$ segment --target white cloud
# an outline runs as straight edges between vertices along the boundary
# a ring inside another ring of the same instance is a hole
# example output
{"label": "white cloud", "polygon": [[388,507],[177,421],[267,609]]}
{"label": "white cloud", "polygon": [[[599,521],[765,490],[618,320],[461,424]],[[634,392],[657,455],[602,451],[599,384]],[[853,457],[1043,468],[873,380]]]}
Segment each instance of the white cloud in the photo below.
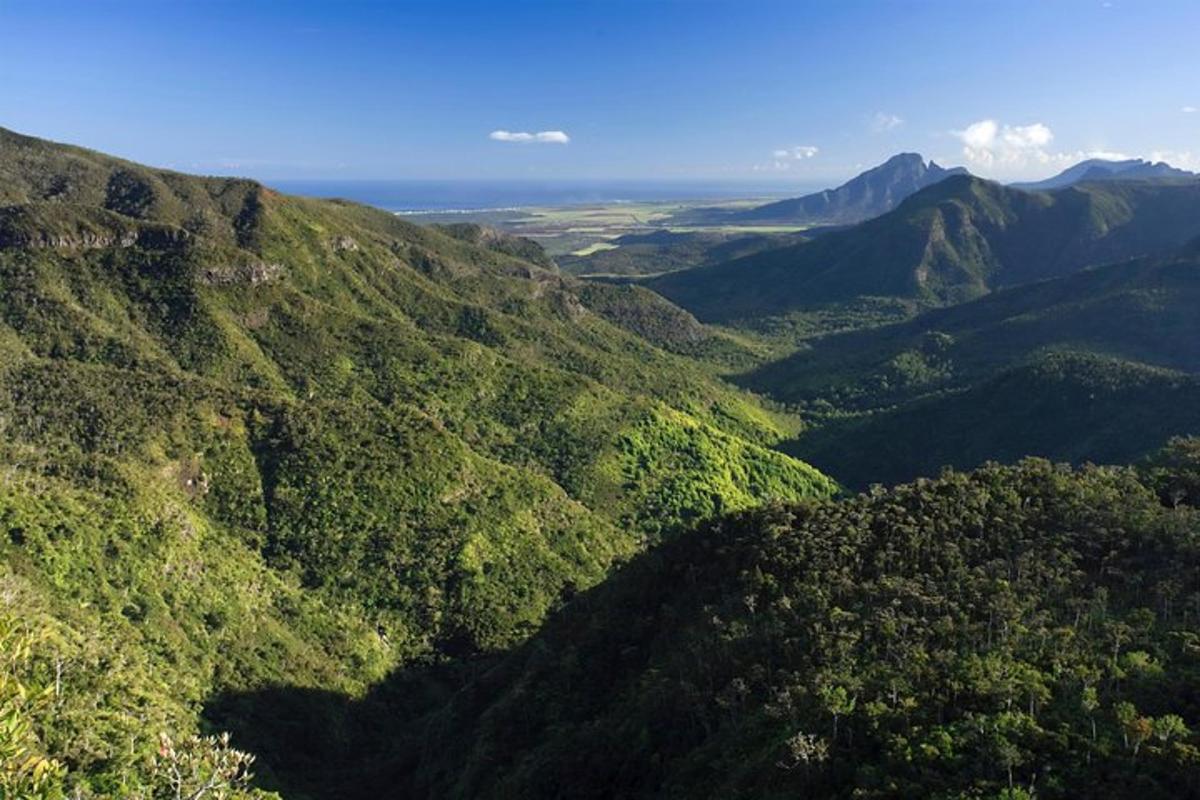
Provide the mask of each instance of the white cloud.
{"label": "white cloud", "polygon": [[808,145],[781,148],[772,151],[773,162],[768,165],[756,165],[753,169],[758,172],[765,169],[786,170],[790,169],[794,163],[801,162],[814,157],[819,153],[819,147]]}
{"label": "white cloud", "polygon": [[963,142],[963,154],[969,162],[984,167],[1020,167],[1035,163],[1048,163],[1054,157],[1044,149],[1053,141],[1054,135],[1049,127],[1039,122],[1026,125],[1003,125],[992,119],[985,119],[973,123],[961,130],[951,132]]}
{"label": "white cloud", "polygon": [[871,128],[874,132],[879,133],[890,131],[903,125],[904,120],[897,115],[880,111],[876,113],[872,119]]}
{"label": "white cloud", "polygon": [[[950,132],[963,144],[962,153],[969,165],[981,174],[999,177],[1023,177],[1066,168],[1086,159],[1123,160],[1136,157],[1125,153],[1106,150],[1092,150],[1058,151],[1049,149],[1055,138],[1053,132],[1046,124],[1039,122],[1023,125],[1003,124],[993,119],[985,119],[972,123],[963,129]],[[1174,153],[1181,163],[1190,157],[1190,153]],[[1151,157],[1160,161],[1158,154]]]}
{"label": "white cloud", "polygon": [[1189,114],[1197,113],[1200,109],[1195,106],[1185,105],[1180,109],[1182,113]]}
{"label": "white cloud", "polygon": [[1200,171],[1200,154],[1189,151],[1157,150],[1150,153],[1148,160],[1155,162],[1166,162],[1172,166],[1192,171]]}
{"label": "white cloud", "polygon": [[1052,164],[1069,160],[1074,154],[1051,153],[1047,149],[1055,137],[1052,131],[1045,123],[1037,122],[1025,125],[1014,125],[1002,124],[993,119],[985,119],[972,123],[963,129],[950,132],[963,143],[963,155],[970,164],[985,171],[1008,172],[1018,172],[1032,166]]}
{"label": "white cloud", "polygon": [[789,149],[776,149],[772,154],[775,159],[788,159],[801,160],[811,158],[815,156],[819,153],[819,148],[815,146],[797,146]]}
{"label": "white cloud", "polygon": [[503,142],[568,144],[570,140],[568,134],[561,130],[541,131],[533,133],[527,132],[512,132],[504,130],[494,130],[489,135],[490,139]]}
{"label": "white cloud", "polygon": [[1053,133],[1047,126],[1041,123],[1035,123],[1030,125],[1022,126],[1004,127],[1002,135],[1006,144],[1014,148],[1022,149],[1029,148],[1040,149],[1049,144],[1053,138]]}

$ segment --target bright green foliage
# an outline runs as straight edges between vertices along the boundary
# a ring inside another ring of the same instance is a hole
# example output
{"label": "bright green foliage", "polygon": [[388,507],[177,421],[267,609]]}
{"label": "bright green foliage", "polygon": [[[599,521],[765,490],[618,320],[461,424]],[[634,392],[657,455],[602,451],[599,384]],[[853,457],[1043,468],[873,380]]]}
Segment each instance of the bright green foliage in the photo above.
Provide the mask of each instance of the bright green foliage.
{"label": "bright green foliage", "polygon": [[989,467],[844,501],[783,506],[737,514],[650,553],[552,620],[539,635],[426,718],[410,723],[403,736],[422,752],[405,788],[416,796],[461,797],[905,797],[1174,798],[1200,792],[1200,750],[1193,734],[1200,712],[1193,687],[1200,676],[1197,551],[1200,519],[1191,508],[1168,509],[1128,468],[1070,470],[1032,459],[1014,467]]}
{"label": "bright green foliage", "polygon": [[44,755],[44,748],[34,730],[35,721],[56,698],[55,685],[43,687],[28,682],[33,671],[34,649],[47,639],[45,632],[35,633],[23,629],[16,620],[0,608],[0,797],[34,800],[51,800],[62,796],[63,764]]}
{"label": "bright green foliage", "polygon": [[72,790],[102,795],[152,784],[148,764],[159,733],[194,730],[197,710],[215,686],[251,687],[279,683],[328,686],[352,693],[383,674],[395,657],[375,629],[356,614],[302,590],[291,578],[268,568],[256,550],[187,507],[178,497],[146,481],[144,488],[109,475],[110,497],[59,481],[9,469],[0,488],[0,564],[0,612],[26,628],[45,632],[31,650],[33,685],[53,690],[53,700],[37,712],[40,736],[46,750],[70,767],[67,781]]}

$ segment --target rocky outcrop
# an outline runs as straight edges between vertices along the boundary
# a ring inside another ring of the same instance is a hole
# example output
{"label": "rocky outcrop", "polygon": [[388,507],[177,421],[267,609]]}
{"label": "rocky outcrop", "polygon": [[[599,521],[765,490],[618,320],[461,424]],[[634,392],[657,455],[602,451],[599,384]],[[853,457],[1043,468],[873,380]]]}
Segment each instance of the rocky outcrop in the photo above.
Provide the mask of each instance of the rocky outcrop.
{"label": "rocky outcrop", "polygon": [[0,249],[48,249],[74,251],[94,250],[110,248],[127,248],[136,246],[153,249],[173,249],[185,245],[192,237],[186,230],[164,225],[128,226],[106,220],[95,221],[83,218],[45,219],[35,212],[23,207],[0,208]]}
{"label": "rocky outcrop", "polygon": [[199,272],[198,278],[203,285],[214,286],[250,285],[255,286],[274,281],[282,277],[285,271],[282,264],[267,262],[250,262],[246,263],[203,267]]}

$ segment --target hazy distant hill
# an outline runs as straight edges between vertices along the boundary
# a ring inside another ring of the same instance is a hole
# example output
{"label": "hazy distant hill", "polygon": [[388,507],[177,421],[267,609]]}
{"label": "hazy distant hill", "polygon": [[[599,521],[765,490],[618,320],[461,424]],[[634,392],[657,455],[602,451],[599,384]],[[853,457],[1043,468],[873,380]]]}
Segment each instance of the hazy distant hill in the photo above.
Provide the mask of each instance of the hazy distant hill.
{"label": "hazy distant hill", "polygon": [[966,170],[960,167],[945,169],[915,153],[902,153],[891,157],[885,163],[864,172],[840,186],[798,198],[774,202],[730,215],[729,219],[737,223],[843,224],[859,222],[890,211],[911,194],[953,175],[966,174]]}
{"label": "hazy distant hill", "polygon": [[1036,191],[1057,189],[1088,181],[1142,180],[1172,178],[1181,179],[1192,179],[1197,177],[1196,173],[1174,167],[1164,162],[1151,162],[1140,159],[1117,161],[1101,159],[1088,159],[1077,164],[1050,178],[1040,181],[1009,184],[1014,188]]}
{"label": "hazy distant hill", "polygon": [[969,176],[953,176],[908,198],[894,211],[843,231],[832,232],[809,242],[760,253],[721,264],[660,276],[645,284],[707,321],[726,321],[766,316],[864,297],[901,297],[932,304],[949,304],[977,297],[995,288],[1062,275],[1088,265],[1168,251],[1200,234],[1200,182],[1162,182],[1128,181],[1084,184],[1048,193],[1031,193]]}

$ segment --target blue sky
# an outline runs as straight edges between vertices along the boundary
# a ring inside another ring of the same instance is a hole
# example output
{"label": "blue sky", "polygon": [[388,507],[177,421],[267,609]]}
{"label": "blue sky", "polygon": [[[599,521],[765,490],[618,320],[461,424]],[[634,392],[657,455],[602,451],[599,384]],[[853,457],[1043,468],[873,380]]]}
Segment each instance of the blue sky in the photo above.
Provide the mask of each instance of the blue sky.
{"label": "blue sky", "polygon": [[270,178],[630,178],[830,183],[905,149],[1001,179],[1038,178],[1092,152],[1155,157],[1200,170],[1200,3],[1160,0],[1091,0],[911,2],[720,2],[716,0],[561,0],[557,2],[252,2],[0,0],[0,126],[179,169]]}

